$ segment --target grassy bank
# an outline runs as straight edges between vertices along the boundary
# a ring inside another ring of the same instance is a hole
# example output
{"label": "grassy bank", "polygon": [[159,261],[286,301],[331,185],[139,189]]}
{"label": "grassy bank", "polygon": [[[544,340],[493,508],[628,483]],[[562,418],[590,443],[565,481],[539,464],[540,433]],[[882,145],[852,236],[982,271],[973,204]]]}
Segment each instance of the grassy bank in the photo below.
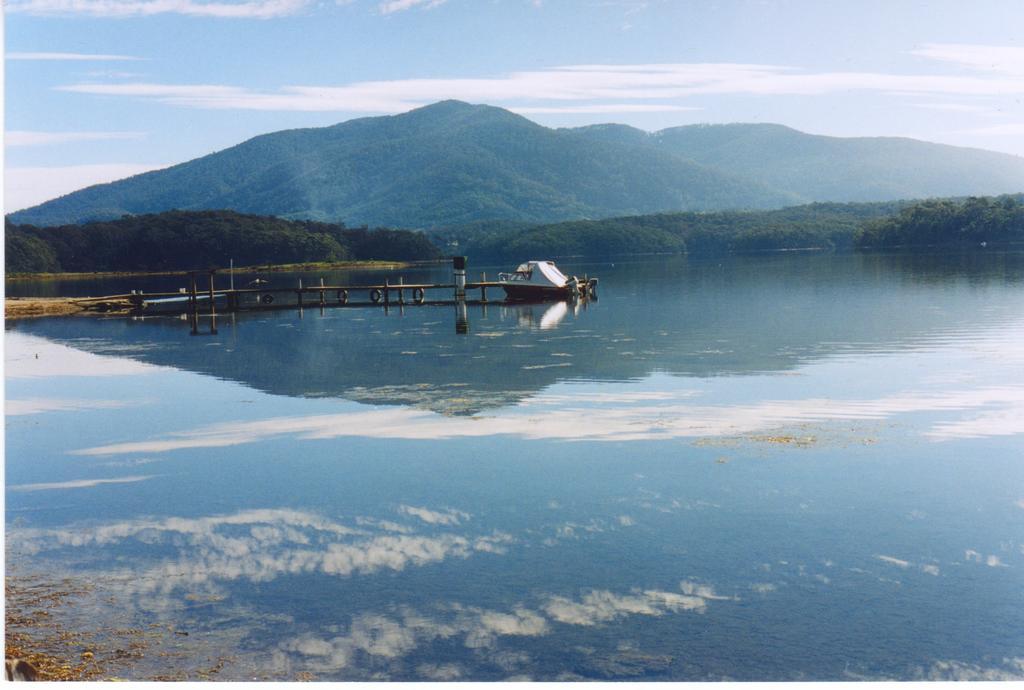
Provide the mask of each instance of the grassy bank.
{"label": "grassy bank", "polygon": [[[235,266],[233,270],[237,273],[251,273],[322,270],[326,271],[343,270],[396,270],[415,266],[441,263],[445,260],[417,261],[393,261],[356,260],[352,261],[292,263],[288,264],[265,264],[246,266]],[[168,271],[112,271],[15,273],[5,275],[5,280],[15,282],[34,280],[78,280],[117,277],[148,277],[178,275],[187,274],[188,270],[170,270]],[[231,269],[218,267],[217,272],[226,275]]]}

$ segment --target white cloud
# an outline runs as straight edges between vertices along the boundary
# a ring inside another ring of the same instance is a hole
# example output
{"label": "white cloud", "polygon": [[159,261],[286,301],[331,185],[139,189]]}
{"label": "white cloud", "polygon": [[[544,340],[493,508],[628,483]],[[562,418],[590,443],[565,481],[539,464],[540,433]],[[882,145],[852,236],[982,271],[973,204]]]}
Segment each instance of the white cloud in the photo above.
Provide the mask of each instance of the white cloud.
{"label": "white cloud", "polygon": [[200,84],[193,85],[140,83],[124,84],[83,83],[60,86],[59,90],[78,93],[155,99],[168,104],[195,108],[294,111],[401,112],[439,100],[451,99],[498,104],[526,113],[580,112],[645,112],[686,109],[683,98],[711,95],[818,95],[864,91],[887,93],[1004,96],[1024,93],[1024,80],[1003,74],[961,76],[839,72],[810,73],[778,65],[737,63],[683,63],[679,64],[573,65],[480,78],[436,78],[357,82],[344,85],[287,85],[275,90],[263,91],[236,86]]}
{"label": "white cloud", "polygon": [[698,596],[655,590],[638,591],[627,595],[621,595],[605,590],[597,590],[586,593],[579,602],[560,596],[551,596],[543,607],[548,616],[561,623],[583,626],[592,626],[630,615],[660,616],[670,612],[689,611],[703,612],[707,605],[706,599]]}
{"label": "white cloud", "polygon": [[959,103],[917,103],[913,105],[919,108],[944,112],[952,112],[974,114],[998,114],[998,111],[989,106]]}
{"label": "white cloud", "polygon": [[19,416],[58,411],[75,411],[101,409],[113,409],[122,408],[135,403],[126,401],[86,399],[25,398],[27,399],[9,399],[4,402],[4,414],[8,416]]}
{"label": "white cloud", "polygon": [[91,70],[80,73],[84,76],[95,79],[123,79],[138,78],[144,75],[142,73],[119,70]]}
{"label": "white cloud", "polygon": [[[635,590],[627,595],[605,590],[591,590],[579,602],[565,597],[546,595],[540,611],[519,605],[506,612],[455,604],[439,607],[447,611],[439,615],[425,615],[406,608],[391,616],[369,613],[356,616],[342,634],[327,638],[304,634],[281,643],[280,650],[296,657],[303,666],[320,671],[337,670],[358,663],[360,654],[392,659],[410,654],[417,648],[434,640],[461,637],[464,645],[476,654],[491,650],[487,658],[509,671],[530,660],[522,652],[496,651],[499,637],[541,637],[551,634],[553,623],[584,626],[594,626],[630,616],[657,616],[688,611],[700,613],[707,609],[707,600],[697,596],[657,590]],[[417,667],[417,672],[426,680],[456,679],[462,674],[458,667],[427,664]],[[702,586],[706,592],[714,593],[710,587]]]}
{"label": "white cloud", "polygon": [[[93,54],[58,52],[13,52],[4,54],[7,60],[44,61],[137,61],[147,59],[139,57],[111,54]],[[11,5],[9,3],[6,8],[10,9]]]}
{"label": "white cloud", "polygon": [[50,167],[10,167],[5,170],[4,193],[6,212],[12,212],[29,207],[92,185],[101,184],[168,167],[163,164],[109,163]]}
{"label": "white cloud", "polygon": [[685,594],[699,597],[706,600],[728,600],[733,598],[731,597],[717,595],[714,590],[710,585],[702,584],[691,581],[682,581],[679,586],[681,591]]}
{"label": "white cloud", "polygon": [[904,569],[908,568],[910,566],[910,562],[905,560],[899,559],[891,556],[881,555],[874,556],[879,560]]}
{"label": "white cloud", "polygon": [[438,682],[449,682],[457,680],[462,677],[464,673],[461,667],[455,664],[420,664],[417,668],[418,675],[428,680]]}
{"label": "white cloud", "polygon": [[443,511],[434,511],[424,508],[405,505],[401,505],[398,510],[402,514],[415,517],[429,524],[448,525],[457,525],[470,518],[469,514],[461,511],[450,509],[446,509]]}
{"label": "white cloud", "polygon": [[74,376],[94,376],[99,377],[145,375],[161,371],[162,367],[135,361],[127,358],[98,355],[51,342],[43,338],[15,331],[8,331],[4,336],[4,374],[7,379],[29,379]]}
{"label": "white cloud", "polygon": [[[155,453],[194,448],[212,448],[247,444],[283,436],[311,439],[354,437],[437,440],[505,435],[522,438],[570,441],[629,441],[745,435],[800,424],[841,420],[882,420],[901,413],[932,411],[956,411],[998,406],[1013,410],[1024,407],[1024,387],[1008,386],[921,394],[908,393],[867,400],[806,399],[770,400],[747,405],[725,406],[698,406],[672,401],[631,406],[592,406],[582,410],[569,406],[554,410],[519,406],[485,417],[447,417],[430,411],[406,408],[376,408],[363,412],[268,419],[217,424],[172,434],[156,439],[99,446],[77,450],[73,454],[93,456],[126,453]],[[1009,434],[1024,433],[1024,422],[1011,414],[1009,421],[1003,419],[992,433]],[[937,441],[956,437],[959,430],[939,425],[924,434]]]}
{"label": "white cloud", "polygon": [[58,490],[84,488],[89,488],[101,485],[112,484],[134,483],[147,480],[152,478],[152,476],[130,476],[126,477],[104,479],[74,480],[62,482],[13,485],[9,485],[8,489],[14,491],[20,491],[24,492],[46,490]]}
{"label": "white cloud", "polygon": [[974,44],[940,44],[932,43],[910,52],[915,55],[938,61],[951,63],[983,72],[991,72],[1024,77],[1024,47],[1010,46],[998,46]]}
{"label": "white cloud", "polygon": [[176,14],[205,17],[267,19],[297,14],[309,6],[311,0],[244,0],[237,2],[206,2],[199,0],[12,0],[5,5],[8,12],[38,15],[80,15],[116,18],[147,16],[162,14]]}
{"label": "white cloud", "polygon": [[513,112],[525,115],[532,114],[590,114],[613,113],[646,113],[699,111],[703,108],[668,104],[633,104],[610,103],[574,106],[534,106],[514,107],[508,108]]}
{"label": "white cloud", "polygon": [[147,133],[130,131],[86,132],[52,132],[13,130],[4,133],[4,145],[10,147],[37,146],[92,141],[129,140],[143,139]]}
{"label": "white cloud", "polygon": [[980,414],[973,418],[952,422],[936,424],[928,435],[936,439],[970,438],[1017,435],[1024,431],[1024,404],[1017,404],[1001,410],[991,411]]}
{"label": "white cloud", "polygon": [[[550,631],[549,622],[538,612],[518,606],[508,613],[453,604],[447,607],[448,614],[440,616],[427,616],[406,608],[396,616],[367,613],[356,616],[342,634],[326,639],[308,633],[283,642],[280,646],[281,651],[296,655],[309,666],[318,670],[337,670],[353,664],[360,655],[389,658],[405,656],[420,646],[436,639],[445,639],[461,636],[466,647],[478,651],[494,647],[498,636],[533,637],[547,635]],[[461,675],[460,669],[452,665],[423,664],[416,669],[426,680],[453,680]]]}
{"label": "white cloud", "polygon": [[431,9],[443,4],[448,0],[387,0],[378,4],[378,9],[381,14],[390,14],[405,11],[417,7],[424,9]]}
{"label": "white cloud", "polygon": [[1015,122],[964,130],[960,133],[981,136],[1024,136],[1024,122]]}
{"label": "white cloud", "polygon": [[[455,558],[464,559],[476,554],[499,553],[515,538],[499,532],[475,536],[447,533],[428,536],[409,534],[374,534],[362,529],[355,529],[313,513],[288,509],[253,509],[226,515],[195,518],[136,519],[93,527],[48,529],[21,529],[8,531],[8,544],[13,551],[30,554],[71,547],[96,549],[130,540],[151,544],[162,543],[177,549],[178,554],[147,566],[141,564],[129,573],[112,573],[131,582],[124,592],[137,598],[144,608],[161,609],[179,589],[211,588],[224,581],[268,582],[284,575],[316,572],[337,577],[372,574],[382,571],[399,571]],[[87,480],[51,485],[24,485],[21,490],[76,488],[101,484],[105,480]],[[140,481],[149,477],[129,477],[110,481]]]}
{"label": "white cloud", "polygon": [[372,527],[386,531],[406,534],[414,532],[412,527],[393,522],[394,521],[381,520],[374,518],[361,516],[356,519],[356,523],[359,525]]}
{"label": "white cloud", "polygon": [[1003,658],[1001,666],[995,661],[993,665],[984,667],[954,660],[942,660],[933,662],[930,668],[922,674],[925,679],[931,681],[965,681],[976,682],[981,681],[994,682],[1017,681],[1024,680],[1024,657]]}

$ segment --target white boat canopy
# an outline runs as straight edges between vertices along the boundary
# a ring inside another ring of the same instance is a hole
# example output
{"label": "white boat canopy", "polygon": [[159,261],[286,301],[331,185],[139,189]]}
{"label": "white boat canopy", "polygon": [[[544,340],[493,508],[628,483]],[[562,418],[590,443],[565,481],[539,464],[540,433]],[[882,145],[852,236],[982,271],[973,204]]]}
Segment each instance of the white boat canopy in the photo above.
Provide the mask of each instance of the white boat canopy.
{"label": "white boat canopy", "polygon": [[510,281],[522,281],[530,284],[556,287],[561,288],[567,284],[568,278],[550,261],[529,261],[518,266],[514,274],[508,277]]}

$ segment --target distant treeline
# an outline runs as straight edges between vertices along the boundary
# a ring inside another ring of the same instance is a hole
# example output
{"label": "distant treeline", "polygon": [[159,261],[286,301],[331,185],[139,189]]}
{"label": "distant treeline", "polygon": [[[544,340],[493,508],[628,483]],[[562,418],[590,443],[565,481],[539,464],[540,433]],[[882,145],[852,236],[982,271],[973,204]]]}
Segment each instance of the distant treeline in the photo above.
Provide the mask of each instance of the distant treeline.
{"label": "distant treeline", "polygon": [[803,249],[845,251],[874,247],[962,246],[981,243],[1000,244],[1024,241],[1024,195],[942,200],[859,203],[817,203],[770,211],[752,211],[661,214],[556,223],[537,226],[514,222],[479,223],[431,231],[431,237],[449,253],[468,254],[479,260],[518,261],[527,258],[578,256],[602,257],[649,253],[682,253],[708,255]]}
{"label": "distant treeline", "polygon": [[421,260],[437,258],[441,252],[420,232],[387,229],[347,228],[343,225],[308,221],[290,221],[272,217],[247,215],[229,211],[171,211],[163,213],[123,217],[119,220],[42,228],[29,225],[5,225],[6,273],[181,270],[226,265],[232,258],[237,266],[356,260]]}
{"label": "distant treeline", "polygon": [[536,226],[505,222],[492,224],[482,223],[431,231],[431,236],[449,252],[456,252],[487,260],[518,260],[523,257],[540,258],[551,256],[610,256],[646,253],[684,253],[702,255],[810,248],[836,250],[852,250],[856,234],[865,222],[895,214],[910,202],[882,202],[878,203],[817,203],[771,211],[693,212],[646,215],[599,220],[574,221]]}
{"label": "distant treeline", "polygon": [[933,247],[960,247],[1024,243],[1024,195],[993,197],[972,197],[965,200],[928,200],[904,208],[896,215],[866,223],[857,236],[856,243],[859,248]]}
{"label": "distant treeline", "polygon": [[6,224],[5,244],[7,273],[175,270],[225,265],[232,258],[238,266],[350,260],[426,260],[449,254],[469,255],[476,261],[512,261],[573,256],[605,257],[660,253],[707,255],[802,249],[848,250],[877,248],[954,247],[1024,243],[1024,195],[911,202],[817,203],[771,211],[660,214],[537,225],[515,221],[480,222],[422,233],[404,230],[356,228],[313,221],[294,221],[222,211],[178,211],[126,217],[113,221],[52,227]]}

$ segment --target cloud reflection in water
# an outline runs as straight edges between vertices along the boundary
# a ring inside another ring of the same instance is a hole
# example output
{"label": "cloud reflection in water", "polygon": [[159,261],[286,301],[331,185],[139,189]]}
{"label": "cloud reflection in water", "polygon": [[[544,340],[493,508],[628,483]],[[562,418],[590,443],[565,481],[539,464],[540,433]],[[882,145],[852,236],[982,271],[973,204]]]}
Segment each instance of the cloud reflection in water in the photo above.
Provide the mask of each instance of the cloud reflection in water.
{"label": "cloud reflection in water", "polygon": [[[454,604],[441,605],[436,613],[424,614],[404,606],[395,616],[367,613],[356,616],[342,633],[331,637],[307,633],[280,643],[275,663],[294,672],[296,664],[323,672],[336,672],[359,663],[363,655],[388,659],[401,657],[437,640],[460,638],[465,648],[496,653],[499,637],[540,637],[554,634],[557,625],[596,626],[629,616],[659,616],[683,612],[704,613],[710,600],[732,599],[716,595],[710,586],[684,582],[679,585],[682,592],[647,590],[618,593],[607,590],[592,590],[578,600],[556,595],[543,595],[537,609],[519,605],[506,612]],[[511,661],[506,650],[484,658],[508,672],[530,661],[529,657],[519,652]],[[431,666],[416,669],[421,676],[431,680],[435,669]],[[448,670],[457,673],[455,666]]]}
{"label": "cloud reflection in water", "polygon": [[[157,453],[185,449],[235,446],[285,436],[303,439],[358,437],[422,440],[441,440],[508,435],[532,440],[591,441],[630,441],[741,435],[762,432],[794,424],[846,420],[883,420],[898,414],[984,409],[990,419],[987,428],[982,417],[967,426],[971,434],[991,433],[1008,434],[1024,433],[1024,387],[1005,386],[943,392],[898,394],[871,400],[840,400],[821,398],[765,401],[751,404],[702,406],[682,403],[676,397],[664,399],[637,398],[637,404],[610,404],[598,398],[589,406],[560,406],[554,409],[535,409],[530,405],[519,405],[488,416],[450,417],[423,410],[400,408],[377,408],[361,412],[292,417],[277,417],[255,421],[223,423],[175,433],[156,439],[107,445],[75,450],[74,454],[92,456],[131,453]],[[943,422],[924,433],[935,441],[953,438],[964,433],[953,424]],[[987,409],[994,406],[1003,408],[997,413]],[[683,392],[682,397],[690,398],[692,392]]]}
{"label": "cloud reflection in water", "polygon": [[[482,553],[503,553],[518,540],[511,535],[495,531],[486,534],[450,533],[415,534],[412,527],[385,520],[358,517],[355,528],[314,513],[288,509],[256,509],[225,515],[132,520],[81,528],[34,529],[16,528],[8,532],[8,548],[34,554],[65,549],[94,549],[100,576],[117,583],[117,592],[142,613],[159,616],[181,608],[183,591],[186,601],[221,601],[228,595],[222,584],[236,579],[259,583],[282,577],[316,573],[341,577],[399,570]],[[270,665],[291,672],[305,669],[319,673],[363,672],[366,658],[397,660],[435,641],[454,640],[503,672],[522,671],[531,661],[529,654],[499,647],[500,638],[535,638],[555,634],[557,626],[599,627],[629,617],[705,612],[711,602],[732,598],[717,595],[710,585],[681,581],[676,591],[643,588],[620,593],[604,589],[585,590],[579,597],[540,592],[529,595],[532,603],[515,603],[503,611],[450,601],[428,604],[420,611],[404,606],[384,612],[356,612],[343,627],[300,633],[275,644]],[[469,522],[470,515],[454,508],[434,509],[403,506],[397,510],[403,515],[455,517],[457,521],[427,523],[432,530]],[[423,679],[459,678],[463,669],[455,663],[417,665],[414,672]],[[139,566],[129,569],[109,566],[110,549],[124,549],[129,541],[148,554],[133,559]]]}

